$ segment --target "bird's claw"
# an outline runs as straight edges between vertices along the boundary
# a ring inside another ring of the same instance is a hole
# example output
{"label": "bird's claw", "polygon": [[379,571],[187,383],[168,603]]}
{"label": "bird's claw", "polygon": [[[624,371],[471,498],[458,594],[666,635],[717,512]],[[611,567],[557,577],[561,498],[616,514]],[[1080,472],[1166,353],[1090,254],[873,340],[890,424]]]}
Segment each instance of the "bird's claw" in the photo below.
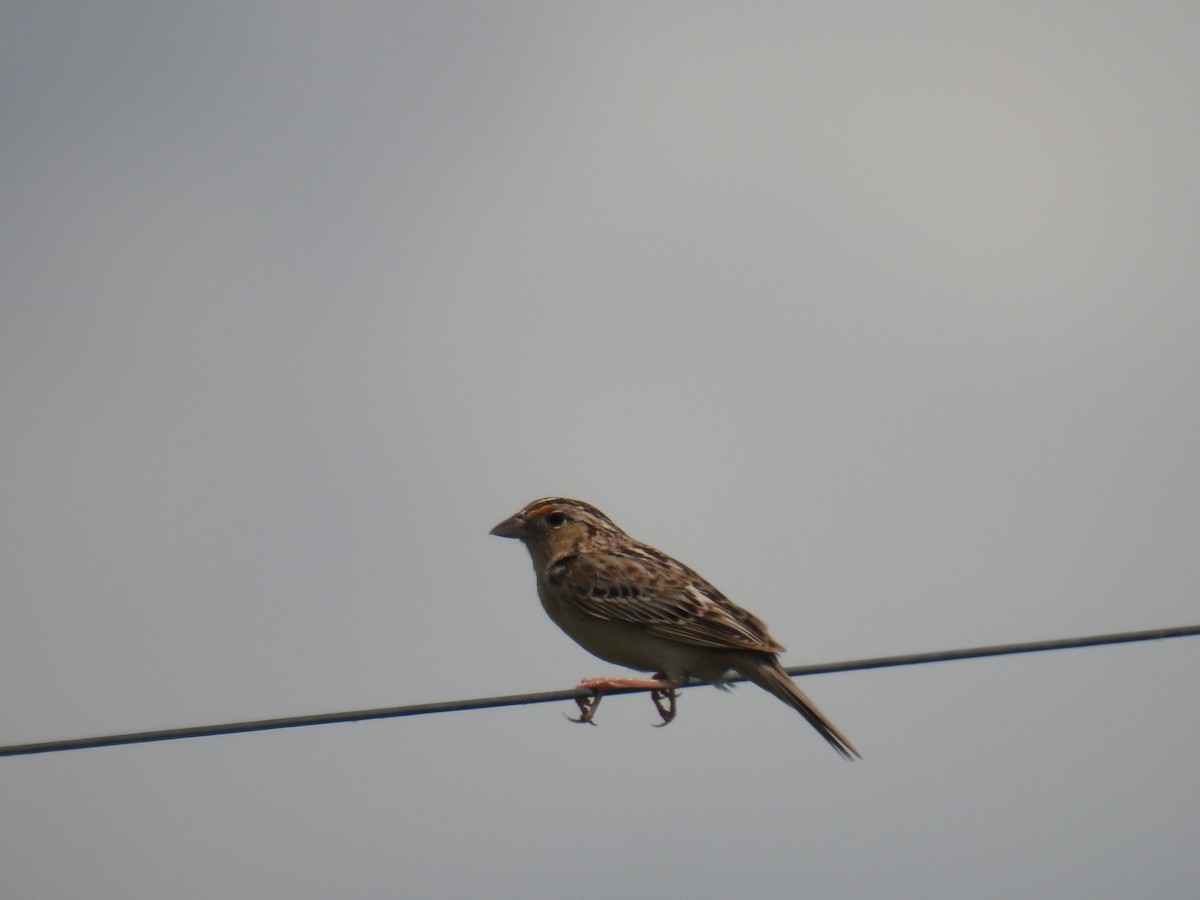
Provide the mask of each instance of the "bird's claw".
{"label": "bird's claw", "polygon": [[[677,692],[672,686],[663,689],[651,691],[651,698],[662,720],[651,727],[662,727],[670,723],[676,717],[676,704]],[[668,704],[664,707],[663,702],[664,698]]]}
{"label": "bird's claw", "polygon": [[570,721],[574,723],[597,725],[593,720],[595,712],[599,705],[603,695],[602,693],[594,691],[592,696],[576,696],[575,701],[580,711],[580,717],[575,717],[565,716]]}
{"label": "bird's claw", "polygon": [[575,723],[595,725],[594,716],[605,692],[615,689],[633,689],[648,690],[662,721],[655,726],[660,727],[672,721],[676,715],[676,683],[668,680],[663,675],[656,675],[654,680],[605,678],[601,679],[588,679],[579,683],[577,690],[589,691],[591,695],[577,695],[574,699],[580,711],[580,716],[576,718],[567,716],[568,720]]}

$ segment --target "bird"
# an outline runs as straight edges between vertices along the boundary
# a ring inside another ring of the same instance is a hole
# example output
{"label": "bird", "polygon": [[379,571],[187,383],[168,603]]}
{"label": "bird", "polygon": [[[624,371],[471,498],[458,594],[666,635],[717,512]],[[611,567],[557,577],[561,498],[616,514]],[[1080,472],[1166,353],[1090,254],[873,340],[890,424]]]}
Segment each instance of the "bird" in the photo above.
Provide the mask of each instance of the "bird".
{"label": "bird", "polygon": [[540,602],[551,620],[584,649],[607,662],[654,675],[652,679],[614,678],[585,679],[578,684],[580,716],[572,721],[591,724],[604,692],[620,688],[649,690],[664,726],[676,717],[676,689],[694,679],[724,688],[732,672],[761,687],[797,711],[844,759],[862,758],[856,747],[815,705],[782,668],[778,656],[784,649],[756,616],[737,605],[695,571],[652,546],[632,538],[599,509],[583,501],[561,497],[547,497],[534,501],[490,530],[491,535],[520,540],[531,555]]}

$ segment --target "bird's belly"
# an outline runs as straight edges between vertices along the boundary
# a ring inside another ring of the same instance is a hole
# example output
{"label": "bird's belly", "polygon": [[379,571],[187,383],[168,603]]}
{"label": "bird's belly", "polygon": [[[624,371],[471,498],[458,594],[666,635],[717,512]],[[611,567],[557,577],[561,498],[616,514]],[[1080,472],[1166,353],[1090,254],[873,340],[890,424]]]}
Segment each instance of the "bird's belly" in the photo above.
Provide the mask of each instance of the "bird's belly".
{"label": "bird's belly", "polygon": [[696,677],[706,681],[717,681],[728,666],[716,658],[720,654],[707,649],[684,644],[646,632],[643,627],[591,617],[573,608],[549,602],[543,597],[543,605],[550,618],[570,637],[590,653],[608,662],[640,671],[660,673],[672,679]]}

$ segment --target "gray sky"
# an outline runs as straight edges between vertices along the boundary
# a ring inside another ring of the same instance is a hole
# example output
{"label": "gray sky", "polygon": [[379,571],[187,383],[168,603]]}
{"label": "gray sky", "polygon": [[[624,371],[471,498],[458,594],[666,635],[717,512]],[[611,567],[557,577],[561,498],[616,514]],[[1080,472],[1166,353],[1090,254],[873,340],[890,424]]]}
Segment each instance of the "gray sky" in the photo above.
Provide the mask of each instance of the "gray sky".
{"label": "gray sky", "polygon": [[[789,664],[1200,622],[1200,65],[1195,4],[282,4],[12,4],[0,17],[0,261],[3,265],[0,744],[556,688],[617,670],[584,654],[543,617],[524,550],[486,531],[535,496],[564,493],[597,504],[630,532],[681,558],[768,622]],[[867,757],[847,765],[785,706],[757,689],[688,691],[677,722],[661,730],[645,697],[608,700],[594,729],[565,724],[563,704],[0,760],[0,886],[9,898],[643,897],[1191,898],[1200,875],[1198,643],[1182,641],[809,678],[803,686]]]}

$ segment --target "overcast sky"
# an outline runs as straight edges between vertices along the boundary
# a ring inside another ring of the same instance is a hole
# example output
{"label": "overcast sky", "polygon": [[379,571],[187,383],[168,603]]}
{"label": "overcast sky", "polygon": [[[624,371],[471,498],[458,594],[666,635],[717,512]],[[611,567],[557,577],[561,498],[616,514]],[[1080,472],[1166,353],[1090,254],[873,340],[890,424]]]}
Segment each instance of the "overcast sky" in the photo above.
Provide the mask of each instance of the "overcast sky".
{"label": "overcast sky", "polygon": [[[0,439],[0,744],[570,687],[581,677],[623,673],[576,648],[541,612],[525,550],[486,532],[534,497],[560,493],[596,504],[631,533],[684,560],[768,623],[791,664],[1200,623],[1200,9],[1177,3],[235,3],[101,3],[11,3],[0,16]],[[567,724],[561,704],[0,759],[0,891],[8,898],[651,897],[1192,898],[1200,881],[1199,640],[1195,639],[806,678],[802,686],[865,754],[848,765],[788,708],[756,688],[687,691],[676,722],[661,730],[645,696],[608,699],[594,729]]]}

